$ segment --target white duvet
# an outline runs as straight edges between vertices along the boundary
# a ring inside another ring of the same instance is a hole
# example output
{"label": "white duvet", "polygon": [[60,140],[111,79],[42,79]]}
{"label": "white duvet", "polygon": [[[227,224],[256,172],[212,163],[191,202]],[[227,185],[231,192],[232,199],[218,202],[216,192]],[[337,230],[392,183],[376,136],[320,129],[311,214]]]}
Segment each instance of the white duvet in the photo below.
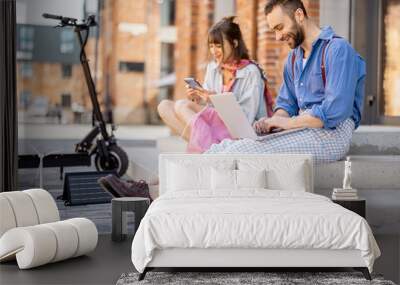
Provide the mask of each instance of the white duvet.
{"label": "white duvet", "polygon": [[152,258],[155,249],[176,248],[256,248],[325,249],[359,249],[367,267],[372,271],[374,260],[380,256],[380,252],[369,226],[365,219],[356,214],[339,206],[323,196],[305,192],[248,189],[231,192],[208,193],[195,191],[173,192],[164,194],[152,203],[145,216],[141,222],[132,244],[132,261],[136,269],[141,273]]}

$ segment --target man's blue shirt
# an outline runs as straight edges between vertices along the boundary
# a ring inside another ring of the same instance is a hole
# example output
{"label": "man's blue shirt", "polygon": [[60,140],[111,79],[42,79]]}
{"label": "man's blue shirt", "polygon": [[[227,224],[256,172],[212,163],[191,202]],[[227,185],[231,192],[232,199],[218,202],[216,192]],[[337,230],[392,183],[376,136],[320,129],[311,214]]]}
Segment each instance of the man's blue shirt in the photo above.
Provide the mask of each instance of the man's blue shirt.
{"label": "man's blue shirt", "polygon": [[[284,80],[277,99],[275,110],[279,109],[283,109],[288,112],[290,116],[295,116],[299,114],[299,110],[306,110],[311,115],[320,119],[323,123],[325,129],[333,129],[341,122],[349,118],[353,119],[357,128],[360,122],[364,95],[366,68],[364,60],[360,56],[345,39],[339,38],[332,38],[335,34],[331,27],[324,27],[321,32],[317,40],[313,43],[311,52],[303,69],[303,51],[300,46],[289,53],[284,69]],[[325,64],[326,84],[324,88],[321,70],[322,58],[322,48],[325,40],[329,42],[325,49]],[[292,72],[292,57],[294,52],[296,55],[294,66],[294,79]]]}

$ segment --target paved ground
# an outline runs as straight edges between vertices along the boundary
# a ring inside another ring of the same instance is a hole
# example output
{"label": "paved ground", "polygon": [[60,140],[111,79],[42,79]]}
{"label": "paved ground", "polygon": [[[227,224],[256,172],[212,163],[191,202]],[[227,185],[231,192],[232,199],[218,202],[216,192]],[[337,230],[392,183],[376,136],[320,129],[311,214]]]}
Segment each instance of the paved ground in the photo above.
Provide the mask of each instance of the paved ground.
{"label": "paved ground", "polygon": [[[18,129],[18,137],[25,139],[80,139],[91,130],[92,126],[91,125],[71,124],[19,124]],[[164,137],[170,134],[168,128],[162,125],[119,125],[115,131],[115,135],[118,139],[127,140],[139,140],[148,139],[153,140],[160,137]]]}

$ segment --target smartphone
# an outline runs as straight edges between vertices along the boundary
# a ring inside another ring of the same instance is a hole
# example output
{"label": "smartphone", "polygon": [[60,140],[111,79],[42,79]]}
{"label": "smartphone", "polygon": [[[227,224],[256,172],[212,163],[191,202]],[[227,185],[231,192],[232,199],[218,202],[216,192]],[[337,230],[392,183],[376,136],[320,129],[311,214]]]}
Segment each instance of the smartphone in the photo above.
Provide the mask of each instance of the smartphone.
{"label": "smartphone", "polygon": [[191,87],[189,88],[196,89],[203,89],[202,85],[195,79],[190,77],[186,78],[184,78],[184,81]]}

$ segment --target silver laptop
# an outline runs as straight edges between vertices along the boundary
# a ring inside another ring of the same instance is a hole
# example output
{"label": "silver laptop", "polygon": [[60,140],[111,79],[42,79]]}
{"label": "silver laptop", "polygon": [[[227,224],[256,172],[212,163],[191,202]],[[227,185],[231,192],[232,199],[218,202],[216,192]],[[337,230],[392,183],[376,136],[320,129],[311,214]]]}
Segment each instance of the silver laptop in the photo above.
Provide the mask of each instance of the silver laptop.
{"label": "silver laptop", "polygon": [[290,133],[300,131],[306,128],[299,128],[270,133],[268,134],[258,135],[255,131],[252,126],[249,122],[245,114],[236,100],[235,96],[231,92],[209,96],[209,97],[219,115],[222,120],[233,138],[237,139],[240,138],[248,138],[256,140],[263,140],[283,135]]}

